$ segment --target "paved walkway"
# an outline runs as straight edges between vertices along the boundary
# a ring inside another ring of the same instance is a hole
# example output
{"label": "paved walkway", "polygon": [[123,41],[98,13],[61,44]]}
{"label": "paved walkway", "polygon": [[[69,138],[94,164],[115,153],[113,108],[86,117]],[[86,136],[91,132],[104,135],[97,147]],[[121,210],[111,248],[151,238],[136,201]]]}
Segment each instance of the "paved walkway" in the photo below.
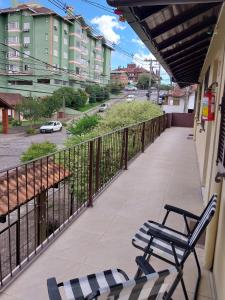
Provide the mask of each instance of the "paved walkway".
{"label": "paved walkway", "polygon": [[[94,207],[89,209],[67,229],[65,233],[51,245],[47,251],[43,254],[2,293],[0,300],[48,300],[46,285],[46,279],[54,275],[59,281],[113,267],[121,267],[131,276],[136,272],[135,257],[141,253],[131,245],[131,238],[140,225],[147,219],[162,220],[164,213],[163,207],[165,203],[177,205],[199,214],[202,209],[202,202],[198,169],[194,142],[186,138],[192,129],[176,128],[167,129],[152,145],[129,166],[129,170],[124,172],[96,201]],[[191,257],[185,267],[184,275],[188,291],[192,297],[196,274]],[[206,300],[213,299],[211,291],[209,273],[204,270],[200,290],[199,300]],[[180,218],[169,219],[171,225],[175,226],[179,229],[184,228]],[[174,299],[179,300],[184,299],[180,289],[178,289]],[[153,265],[158,269],[163,267],[153,260]],[[200,256],[202,258],[202,250],[198,249]]]}

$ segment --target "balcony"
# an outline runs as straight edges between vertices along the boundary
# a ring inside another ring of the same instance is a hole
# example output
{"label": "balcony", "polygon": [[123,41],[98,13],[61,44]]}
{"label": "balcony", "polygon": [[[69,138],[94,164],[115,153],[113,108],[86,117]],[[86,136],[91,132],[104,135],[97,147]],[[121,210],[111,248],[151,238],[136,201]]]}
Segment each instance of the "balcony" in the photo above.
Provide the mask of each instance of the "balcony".
{"label": "balcony", "polygon": [[[137,271],[134,259],[140,252],[131,245],[131,238],[142,223],[146,220],[150,219],[158,221],[163,219],[164,213],[163,206],[167,203],[179,206],[199,214],[203,208],[197,160],[194,142],[188,135],[193,132],[191,128],[182,128],[174,127],[167,129],[155,140],[158,134],[163,131],[165,123],[157,122],[147,123],[143,129],[141,124],[124,131],[126,142],[126,134],[131,144],[132,154],[125,155],[125,170],[129,159],[136,157],[129,165],[127,170],[115,174],[111,179],[115,179],[108,188],[104,190],[100,189],[101,193],[96,200],[93,207],[85,210],[83,205],[79,209],[85,211],[63,234],[59,234],[57,239],[52,245],[50,239],[40,245],[41,249],[46,243],[50,245],[44,253],[1,294],[1,300],[24,300],[28,299],[47,300],[46,279],[54,275],[59,281],[113,267],[119,267],[125,270],[131,276]],[[47,186],[55,186],[50,182],[63,180],[69,176],[70,171],[55,166],[58,175],[52,179],[51,171],[46,176],[46,168],[41,169],[43,162],[37,166],[38,170],[36,174],[42,174],[43,185],[47,179]],[[214,299],[213,289],[211,283],[211,273],[203,269],[203,274],[199,294],[199,299]],[[194,268],[191,256],[184,270],[184,276],[190,298],[193,292],[195,283]],[[169,224],[178,228],[185,228],[180,218],[170,218]],[[82,148],[83,154],[98,148],[99,139],[87,148]],[[178,300],[184,299],[182,292],[179,286],[173,299]],[[115,142],[123,136],[123,129],[112,136]],[[197,251],[202,261],[204,251],[203,245],[199,245]],[[152,144],[140,156],[136,156],[144,145]],[[106,177],[102,175],[95,183],[102,185]],[[163,266],[153,259],[153,266],[158,270]],[[61,195],[67,195],[67,191],[61,187]],[[79,195],[90,198],[90,194],[84,192]],[[116,159],[116,154],[112,153],[114,160]],[[28,210],[35,204],[31,203]],[[134,134],[134,127],[138,135]],[[82,173],[88,170],[83,168]],[[93,192],[97,190],[95,185]],[[63,231],[63,224],[60,230]],[[83,164],[78,164],[81,168]],[[32,176],[32,171],[28,176]]]}

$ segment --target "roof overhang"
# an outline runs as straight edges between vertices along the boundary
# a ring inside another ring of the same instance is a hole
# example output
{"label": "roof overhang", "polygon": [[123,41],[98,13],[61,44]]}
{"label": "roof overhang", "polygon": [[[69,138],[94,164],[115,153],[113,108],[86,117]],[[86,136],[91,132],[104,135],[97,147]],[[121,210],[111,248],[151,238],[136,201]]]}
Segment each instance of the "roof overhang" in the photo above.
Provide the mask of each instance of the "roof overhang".
{"label": "roof overhang", "polygon": [[178,82],[181,87],[189,85],[198,82],[199,75],[205,59],[219,14],[221,7],[222,1],[214,0],[208,1],[194,0],[190,1],[162,0],[107,0],[108,4],[118,8],[123,14],[127,21],[147,47],[160,63],[175,82]]}

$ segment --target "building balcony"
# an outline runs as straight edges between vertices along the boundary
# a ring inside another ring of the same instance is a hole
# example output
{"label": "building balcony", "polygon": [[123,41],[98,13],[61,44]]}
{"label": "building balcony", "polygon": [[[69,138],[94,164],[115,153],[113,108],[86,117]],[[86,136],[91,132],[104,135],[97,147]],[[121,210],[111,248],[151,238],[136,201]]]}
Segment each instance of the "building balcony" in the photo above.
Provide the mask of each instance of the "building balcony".
{"label": "building balcony", "polygon": [[[197,159],[193,140],[187,137],[192,133],[192,128],[182,128],[174,127],[167,129],[156,139],[156,135],[163,131],[163,123],[159,123],[150,137],[147,131],[145,137],[146,144],[152,144],[140,155],[128,165],[128,169],[116,174],[112,183],[98,197],[94,203],[93,208],[85,209],[85,205],[80,207],[77,216],[83,211],[82,215],[71,224],[64,233],[59,235],[56,241],[51,244],[51,238],[42,244],[50,244],[42,255],[31,264],[1,295],[2,300],[15,300],[22,299],[47,300],[46,278],[54,276],[60,281],[114,267],[119,267],[127,271],[130,276],[134,275],[136,271],[135,256],[142,254],[130,244],[134,234],[143,222],[150,219],[157,221],[162,220],[165,212],[163,208],[166,203],[178,206],[200,215],[203,208]],[[214,293],[211,283],[211,273],[202,268],[203,274],[199,291],[199,299],[205,299],[210,300],[214,299]],[[184,267],[184,276],[189,296],[193,296],[195,281],[194,262],[191,256]],[[141,146],[137,142],[139,137],[134,138],[132,126],[128,136],[132,141],[132,155],[128,154],[128,160],[140,152]],[[54,167],[57,175],[54,180],[64,180],[70,176],[70,172],[59,166]],[[184,224],[179,217],[169,218],[169,225],[184,230]],[[47,180],[44,172],[42,176],[42,185],[52,187],[52,166]],[[196,249],[202,263],[204,252],[204,244],[200,244]],[[154,259],[150,261],[157,271],[162,269],[162,263]],[[184,299],[179,285],[173,299],[178,300]],[[68,195],[67,190],[61,186],[61,195]],[[34,203],[30,203],[28,210],[32,211]],[[36,174],[41,174],[40,165]],[[82,148],[85,154],[88,148]],[[135,127],[140,132],[142,127]],[[32,168],[28,177],[32,176]],[[103,177],[98,182],[102,184]],[[108,153],[108,160],[112,154]],[[59,230],[63,231],[63,224]],[[58,183],[56,188],[60,189]],[[94,141],[94,150],[96,145]]]}

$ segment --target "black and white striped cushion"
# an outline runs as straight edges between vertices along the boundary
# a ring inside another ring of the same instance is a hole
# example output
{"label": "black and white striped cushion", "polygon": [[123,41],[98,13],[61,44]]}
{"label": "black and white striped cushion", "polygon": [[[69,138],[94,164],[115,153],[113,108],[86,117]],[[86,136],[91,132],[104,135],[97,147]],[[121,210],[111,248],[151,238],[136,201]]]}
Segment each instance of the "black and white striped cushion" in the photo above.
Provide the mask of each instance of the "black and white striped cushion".
{"label": "black and white striped cushion", "polygon": [[147,275],[135,280],[136,279],[127,280],[123,275],[121,270],[117,269],[109,270],[64,282],[65,293],[68,300],[80,300],[96,298],[101,299],[119,299],[128,300],[133,299],[137,300],[154,299],[163,299],[163,296],[167,288],[168,284],[171,284],[171,278],[165,281],[165,278],[171,275],[175,276],[177,272],[173,266],[172,268],[157,273],[157,272]]}
{"label": "black and white striped cushion", "polygon": [[[188,244],[188,238],[181,234],[179,234],[173,231],[163,227],[163,225],[150,221],[146,221],[141,227],[135,235],[132,240],[133,245],[138,248],[144,251],[146,250],[144,249],[148,246],[151,236],[152,235],[147,234],[147,233],[150,228],[154,228],[168,235],[168,236],[172,236],[183,241],[187,242],[187,246]],[[166,256],[167,259],[174,262],[174,258],[173,251],[170,244],[164,241],[154,238],[151,244],[150,250],[151,248],[155,254],[156,253],[164,257]],[[178,247],[175,247],[176,252],[179,263],[182,259],[185,251],[186,250]]]}
{"label": "black and white striped cushion", "polygon": [[213,195],[206,208],[202,214],[200,220],[196,225],[193,231],[189,241],[189,245],[192,246],[195,244],[204,230],[206,226],[211,220],[216,210],[217,200],[217,195]]}

